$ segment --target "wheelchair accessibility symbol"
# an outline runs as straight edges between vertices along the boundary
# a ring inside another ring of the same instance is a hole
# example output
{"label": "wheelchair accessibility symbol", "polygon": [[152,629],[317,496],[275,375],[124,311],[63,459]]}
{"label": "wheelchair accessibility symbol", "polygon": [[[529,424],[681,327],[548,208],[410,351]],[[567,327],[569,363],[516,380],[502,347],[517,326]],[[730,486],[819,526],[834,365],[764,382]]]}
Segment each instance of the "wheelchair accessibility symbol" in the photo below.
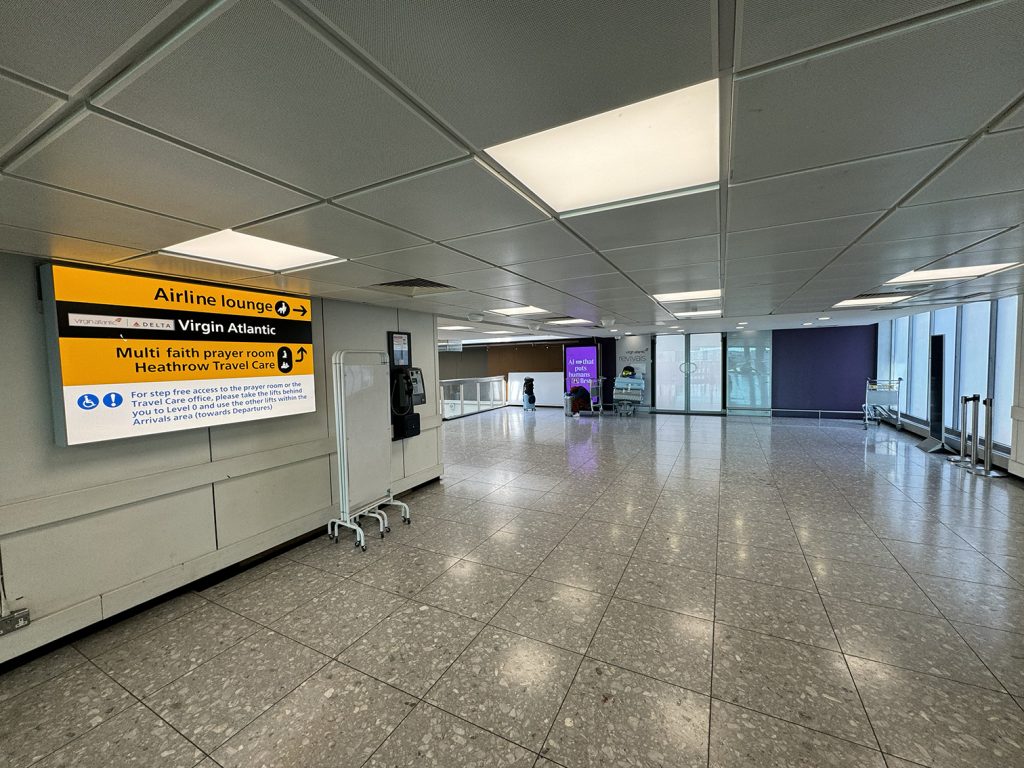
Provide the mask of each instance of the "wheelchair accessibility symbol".
{"label": "wheelchair accessibility symbol", "polygon": [[109,408],[118,408],[123,402],[123,396],[115,392],[107,393],[103,398],[103,404]]}
{"label": "wheelchair accessibility symbol", "polygon": [[95,409],[99,406],[99,400],[94,394],[83,394],[77,401],[78,406],[82,409],[87,411]]}

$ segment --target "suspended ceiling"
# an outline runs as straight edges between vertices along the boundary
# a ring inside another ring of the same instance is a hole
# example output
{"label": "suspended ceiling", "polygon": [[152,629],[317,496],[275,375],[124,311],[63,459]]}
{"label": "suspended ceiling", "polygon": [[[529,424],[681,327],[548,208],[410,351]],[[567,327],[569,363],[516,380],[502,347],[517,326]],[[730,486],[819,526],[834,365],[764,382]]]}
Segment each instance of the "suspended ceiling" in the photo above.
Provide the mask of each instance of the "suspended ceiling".
{"label": "suspended ceiling", "polygon": [[[871,322],[889,313],[831,308],[911,269],[1024,261],[1024,57],[1020,53],[1024,0],[891,3],[825,3],[808,0],[474,2],[261,0],[52,3],[25,0],[5,9],[0,51],[0,251],[206,279],[439,313],[456,326],[481,313],[498,328],[535,325],[557,317],[614,320],[602,329],[544,327],[564,333],[643,332],[683,326],[690,330],[795,326],[828,315],[832,324]],[[718,77],[721,83],[721,184],[716,188],[568,216],[556,214],[482,152],[488,147]],[[331,254],[349,261],[278,275],[175,258],[160,252],[169,245],[227,228]],[[1020,293],[1024,269],[912,291],[914,307]],[[722,288],[724,318],[678,319],[673,313],[709,306],[657,303],[649,294]],[[381,292],[375,284],[426,278],[451,290],[412,297]],[[487,312],[526,305],[542,307],[546,316],[504,319]]]}

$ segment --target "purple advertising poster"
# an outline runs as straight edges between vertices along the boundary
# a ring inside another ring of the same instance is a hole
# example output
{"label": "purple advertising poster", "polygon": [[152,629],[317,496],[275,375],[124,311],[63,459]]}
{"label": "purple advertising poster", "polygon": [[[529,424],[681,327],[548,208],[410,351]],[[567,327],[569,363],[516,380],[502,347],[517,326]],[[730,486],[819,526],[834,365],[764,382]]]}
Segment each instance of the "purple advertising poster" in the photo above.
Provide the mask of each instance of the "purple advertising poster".
{"label": "purple advertising poster", "polygon": [[598,378],[598,363],[597,358],[598,352],[596,346],[566,346],[565,351],[565,370],[567,391],[578,385],[585,387],[594,396],[592,381]]}

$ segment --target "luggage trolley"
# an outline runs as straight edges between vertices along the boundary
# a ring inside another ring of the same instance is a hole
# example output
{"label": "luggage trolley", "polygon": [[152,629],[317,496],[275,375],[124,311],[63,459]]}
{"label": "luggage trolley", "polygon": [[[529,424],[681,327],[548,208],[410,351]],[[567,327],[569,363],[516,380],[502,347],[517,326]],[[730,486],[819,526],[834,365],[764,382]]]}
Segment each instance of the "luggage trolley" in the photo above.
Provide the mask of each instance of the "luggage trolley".
{"label": "luggage trolley", "polygon": [[345,350],[335,352],[332,357],[335,427],[338,455],[338,488],[340,515],[327,523],[327,535],[337,544],[343,528],[354,532],[356,547],[366,551],[365,535],[361,525],[363,516],[377,519],[381,539],[390,531],[388,517],[383,507],[394,506],[401,510],[403,522],[409,524],[411,520],[408,505],[394,499],[391,489],[391,433],[389,387],[389,357],[384,351]]}
{"label": "luggage trolley", "polygon": [[864,412],[864,428],[867,429],[869,423],[879,424],[883,418],[893,422],[898,429],[902,428],[902,423],[900,405],[900,393],[902,377],[894,380],[866,379],[865,401],[862,407]]}
{"label": "luggage trolley", "polygon": [[631,416],[635,415],[637,404],[642,403],[645,386],[644,379],[637,377],[615,377],[613,391],[613,409],[617,416]]}

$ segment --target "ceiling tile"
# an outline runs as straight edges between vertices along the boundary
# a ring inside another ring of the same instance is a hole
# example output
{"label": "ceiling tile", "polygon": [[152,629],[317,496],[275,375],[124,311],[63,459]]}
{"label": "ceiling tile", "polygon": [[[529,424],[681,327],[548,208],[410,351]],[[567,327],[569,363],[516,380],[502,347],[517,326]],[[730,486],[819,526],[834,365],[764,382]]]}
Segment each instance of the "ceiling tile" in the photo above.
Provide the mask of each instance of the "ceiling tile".
{"label": "ceiling tile", "polygon": [[55,2],[48,0],[19,0],[4,4],[3,23],[0,27],[0,66],[67,93],[89,76],[110,63],[159,23],[185,4],[185,0],[137,0],[127,3],[116,0],[93,0],[87,3]]}
{"label": "ceiling tile", "polygon": [[574,235],[558,222],[547,220],[541,222],[494,231],[447,241],[447,245],[498,266],[502,266],[586,253],[590,250]]}
{"label": "ceiling tile", "polygon": [[529,282],[528,278],[497,268],[486,268],[472,271],[438,275],[434,279],[438,282],[464,289],[473,290],[525,283]]}
{"label": "ceiling tile", "polygon": [[242,0],[211,16],[144,61],[128,76],[96,101],[119,114],[321,196],[333,196],[463,155],[464,151],[305,24],[301,24],[283,5],[255,0]]}
{"label": "ceiling tile", "polygon": [[797,283],[802,284],[817,274],[818,269],[803,269],[777,272],[753,273],[748,273],[737,275],[727,275],[726,283],[728,295],[734,290],[757,286],[772,285],[779,283]]}
{"label": "ceiling tile", "polygon": [[481,3],[476,0],[450,0],[440,6],[427,3],[340,3],[329,0],[306,0],[305,4],[344,37],[376,61],[479,149],[671,91],[715,76],[714,43],[717,31],[712,2],[705,0],[640,0],[630,3],[594,0],[582,7],[573,0],[524,3]]}
{"label": "ceiling tile", "polygon": [[719,257],[720,236],[716,234],[707,236],[603,251],[604,255],[615,265],[625,271],[679,267],[694,264],[713,263],[717,264]]}
{"label": "ceiling tile", "polygon": [[988,251],[993,251],[1024,248],[1024,226],[1019,226],[995,237],[983,241],[969,247],[967,250],[971,252]]}
{"label": "ceiling tile", "polygon": [[377,284],[407,279],[407,275],[366,265],[360,262],[349,261],[288,272],[287,276],[291,278],[304,279],[320,283],[326,283],[348,287],[364,287]]}
{"label": "ceiling tile", "polygon": [[1024,192],[1013,192],[996,195],[899,208],[864,238],[864,242],[886,241],[946,234],[964,233],[1010,227],[1024,222]]}
{"label": "ceiling tile", "polygon": [[8,167],[13,174],[71,190],[196,222],[219,229],[228,229],[246,222],[310,203],[312,198],[96,114],[84,111],[49,134]]}
{"label": "ceiling tile", "polygon": [[286,214],[256,225],[240,228],[241,232],[350,259],[404,248],[426,242],[424,239],[327,203],[325,203],[291,214]]}
{"label": "ceiling tile", "polygon": [[143,251],[155,250],[213,232],[208,228],[158,215],[9,177],[3,175],[0,179],[0,223],[19,227],[103,242],[108,242]]}
{"label": "ceiling tile", "polygon": [[[0,75],[0,104],[4,105],[0,113],[0,157],[5,153],[17,140],[39,124],[63,104],[62,100]],[[0,39],[5,34],[0,31]],[[0,30],[4,27],[0,23]]]}
{"label": "ceiling tile", "polygon": [[960,143],[952,143],[815,169],[731,186],[729,190],[729,230],[736,231],[884,210],[891,207],[953,152]]}
{"label": "ceiling tile", "polygon": [[1017,107],[1001,122],[996,126],[996,130],[1003,131],[1018,128],[1024,128],[1024,103]]}
{"label": "ceiling tile", "polygon": [[537,281],[543,282],[592,275],[617,273],[615,267],[596,254],[591,253],[513,265],[509,265],[507,269]]}
{"label": "ceiling tile", "polygon": [[861,242],[851,248],[843,254],[841,261],[882,265],[889,263],[902,263],[911,262],[923,264],[951,253],[992,234],[997,230],[987,230],[978,232],[924,237],[882,242]]}
{"label": "ceiling tile", "polygon": [[484,269],[488,267],[486,263],[437,244],[424,245],[360,259],[360,263],[400,272],[420,277],[430,277],[438,275]]}
{"label": "ceiling tile", "polygon": [[705,290],[703,283],[713,282],[709,289],[719,287],[720,267],[719,263],[707,263],[687,267],[629,271],[627,275],[649,293],[657,293],[672,292],[678,290],[691,290],[687,288],[677,289],[676,284],[693,284],[693,290]]}
{"label": "ceiling tile", "polygon": [[824,2],[813,0],[737,0],[737,59],[742,69],[793,55],[853,36],[858,35],[926,13],[957,4],[963,0],[902,0],[898,2],[868,2],[864,3]]}
{"label": "ceiling tile", "polygon": [[[1024,76],[1024,56],[1020,55],[1020,30],[1024,20],[1024,5],[1016,1],[981,5],[950,18],[837,48],[831,52],[735,80],[733,181],[744,181],[853,159],[964,138],[974,133],[1018,95]],[[976,61],[984,50],[984,66],[964,66],[964,62]]]}
{"label": "ceiling tile", "polygon": [[648,202],[607,209],[585,214],[564,217],[562,221],[600,250],[613,249],[696,237],[718,233],[718,190],[713,190]]}
{"label": "ceiling tile", "polygon": [[928,264],[928,269],[937,269],[979,266],[989,264],[1003,264],[1024,262],[1024,247],[1016,249],[1001,251],[973,252],[968,251],[948,256]]}
{"label": "ceiling tile", "polygon": [[841,249],[837,248],[785,253],[744,259],[733,259],[726,262],[725,272],[728,279],[734,276],[749,275],[803,269],[819,269],[836,257]]}
{"label": "ceiling tile", "polygon": [[164,274],[216,282],[236,282],[267,275],[263,272],[194,259],[181,258],[167,254],[158,253],[146,255],[118,263],[119,268]]}
{"label": "ceiling tile", "polygon": [[617,273],[611,274],[579,277],[551,282],[551,286],[559,290],[573,295],[585,297],[589,292],[607,289],[625,287],[633,284],[622,275]]}
{"label": "ceiling tile", "polygon": [[908,201],[907,205],[913,205],[1008,192],[1024,189],[1024,129],[983,136]]}
{"label": "ceiling tile", "polygon": [[871,213],[767,228],[730,233],[727,240],[727,260],[783,253],[814,250],[836,247],[844,247],[850,243],[878,218],[878,214]]}
{"label": "ceiling tile", "polygon": [[336,202],[346,207],[439,241],[545,219],[542,212],[475,161],[467,160],[342,198]]}
{"label": "ceiling tile", "polygon": [[46,232],[0,225],[0,252],[19,253],[48,258],[99,263],[113,263],[137,254],[139,250],[98,242],[53,234]]}

